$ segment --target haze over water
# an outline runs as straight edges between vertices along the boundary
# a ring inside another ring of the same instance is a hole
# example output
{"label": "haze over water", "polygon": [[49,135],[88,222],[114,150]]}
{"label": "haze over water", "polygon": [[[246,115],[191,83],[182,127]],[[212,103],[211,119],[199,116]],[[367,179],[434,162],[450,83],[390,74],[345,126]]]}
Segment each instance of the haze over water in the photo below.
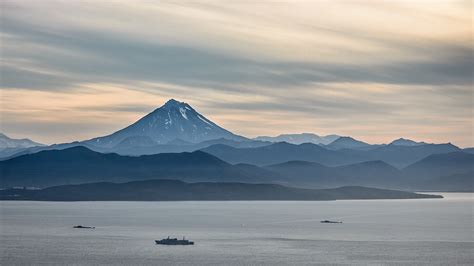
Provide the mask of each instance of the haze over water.
{"label": "haze over water", "polygon": [[[358,264],[369,265],[392,264],[429,265],[469,265],[474,259],[473,216],[472,208],[474,201],[473,193],[442,193],[445,199],[401,200],[366,200],[315,202],[264,201],[248,202],[84,202],[0,202],[0,256],[4,265],[36,264],[71,264],[158,265],[177,264],[195,265],[304,264]],[[154,240],[172,236],[180,237],[184,235],[197,243],[193,246],[159,246],[154,244]],[[344,224],[322,224],[318,221],[326,219],[341,220]],[[96,226],[95,230],[73,229],[72,225]]]}

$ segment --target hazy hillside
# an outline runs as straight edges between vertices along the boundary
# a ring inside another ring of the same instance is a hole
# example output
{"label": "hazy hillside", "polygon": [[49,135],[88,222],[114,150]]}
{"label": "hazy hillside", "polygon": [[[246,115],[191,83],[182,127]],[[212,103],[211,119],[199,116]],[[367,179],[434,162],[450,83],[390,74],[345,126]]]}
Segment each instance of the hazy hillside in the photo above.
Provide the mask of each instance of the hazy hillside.
{"label": "hazy hillside", "polygon": [[43,187],[62,184],[73,184],[103,181],[125,181],[149,179],[164,178],[198,181],[216,181],[263,182],[263,178],[244,171],[217,158],[204,152],[198,151],[191,153],[169,153],[136,157],[122,156],[115,154],[104,154],[92,151],[84,147],[80,146],[61,150],[44,151],[29,155],[25,155],[8,160],[0,162],[1,187],[22,186],[30,186]]}
{"label": "hazy hillside", "polygon": [[231,163],[245,163],[259,165],[266,165],[282,163],[290,161],[304,161],[315,162],[326,165],[340,165],[360,161],[364,161],[363,155],[359,156],[359,158],[351,156],[335,151],[329,150],[315,144],[307,143],[297,145],[281,142],[266,146],[254,148],[235,148],[224,145],[214,145],[201,150],[204,151]]}
{"label": "hazy hillside", "polygon": [[274,137],[268,136],[260,136],[255,138],[255,140],[273,142],[285,142],[293,144],[301,144],[306,143],[321,144],[325,145],[330,143],[341,137],[337,135],[333,135],[321,136],[311,133],[302,133],[300,134],[282,134]]}
{"label": "hazy hillside", "polygon": [[324,146],[325,148],[333,150],[349,149],[362,150],[369,150],[373,148],[377,147],[377,145],[372,145],[355,139],[351,137],[341,137],[326,145]]}
{"label": "hazy hillside", "polygon": [[[20,156],[0,162],[0,187],[23,186],[43,187],[56,185],[106,181],[120,182],[138,180],[169,178],[195,182],[207,181],[220,182],[258,182],[277,183],[292,186],[311,188],[323,188],[352,185],[369,186],[384,188],[400,188],[414,190],[432,188],[466,191],[473,184],[469,176],[457,177],[455,182],[449,185],[449,176],[474,172],[474,155],[461,152],[430,155],[402,170],[397,169],[383,161],[369,161],[359,154],[368,152],[358,151],[353,157],[344,152],[328,150],[314,144],[295,145],[286,143],[277,143],[255,148],[236,148],[225,145],[214,145],[201,151],[180,153],[162,153],[153,155],[133,156],[124,156],[113,153],[99,153],[80,146],[59,150],[51,150]],[[421,146],[406,147],[404,152]]]}
{"label": "hazy hillside", "polygon": [[461,152],[453,152],[451,153],[431,155],[403,169],[403,173],[406,178],[419,180],[417,181],[436,179],[434,178],[457,174],[462,174],[470,172],[474,172],[474,154],[472,154]]}
{"label": "hazy hillside", "polygon": [[29,190],[17,189],[0,191],[0,200],[36,200],[59,201],[139,201],[212,200],[327,200],[350,199],[401,199],[424,198],[441,198],[441,196],[420,194],[391,190],[387,190],[359,187],[343,187],[334,189],[318,190],[292,188],[273,184],[216,183],[186,183],[174,180],[149,180],[118,184],[112,183],[97,183],[77,185],[57,186],[39,190]]}
{"label": "hazy hillside", "polygon": [[25,138],[23,139],[17,139],[11,138],[6,135],[2,133],[0,133],[0,158],[10,156],[14,154],[22,151],[29,148],[45,146],[45,145]]}
{"label": "hazy hillside", "polygon": [[383,146],[373,150],[368,151],[366,155],[370,157],[374,160],[381,160],[386,162],[394,166],[401,168],[405,167],[432,154],[436,154],[447,153],[457,151],[461,149],[449,143],[447,144],[435,144],[413,145],[409,146],[395,145],[389,145]]}

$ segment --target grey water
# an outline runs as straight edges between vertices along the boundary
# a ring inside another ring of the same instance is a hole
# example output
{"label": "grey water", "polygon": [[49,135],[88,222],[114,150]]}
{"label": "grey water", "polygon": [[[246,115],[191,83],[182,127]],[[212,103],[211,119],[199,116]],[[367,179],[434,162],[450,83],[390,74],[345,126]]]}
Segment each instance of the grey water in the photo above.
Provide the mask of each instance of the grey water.
{"label": "grey water", "polygon": [[[309,201],[300,202],[288,201],[130,202],[46,202],[0,201],[0,265],[201,265],[358,265],[472,265],[474,261],[473,213],[474,193],[441,193],[445,199],[387,200]],[[153,240],[168,237],[185,237],[195,241],[195,246],[167,246],[155,245]],[[318,221],[326,219],[343,221],[343,224],[323,224]],[[94,229],[72,229],[78,224],[97,227]]]}

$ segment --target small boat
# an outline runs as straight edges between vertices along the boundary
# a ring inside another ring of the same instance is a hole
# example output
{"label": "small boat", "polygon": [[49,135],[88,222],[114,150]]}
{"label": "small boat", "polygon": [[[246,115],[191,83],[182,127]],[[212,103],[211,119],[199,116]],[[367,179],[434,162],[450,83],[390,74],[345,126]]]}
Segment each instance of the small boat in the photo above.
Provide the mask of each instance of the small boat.
{"label": "small boat", "polygon": [[166,245],[194,245],[194,242],[192,241],[187,240],[183,237],[182,241],[176,238],[172,238],[168,237],[168,238],[160,240],[155,240],[156,245],[157,244]]}
{"label": "small boat", "polygon": [[323,220],[319,222],[324,223],[337,223],[338,224],[343,222],[341,221],[335,221],[327,220]]}
{"label": "small boat", "polygon": [[79,225],[75,225],[77,226],[73,226],[73,228],[82,229],[95,229],[95,227],[85,226]]}

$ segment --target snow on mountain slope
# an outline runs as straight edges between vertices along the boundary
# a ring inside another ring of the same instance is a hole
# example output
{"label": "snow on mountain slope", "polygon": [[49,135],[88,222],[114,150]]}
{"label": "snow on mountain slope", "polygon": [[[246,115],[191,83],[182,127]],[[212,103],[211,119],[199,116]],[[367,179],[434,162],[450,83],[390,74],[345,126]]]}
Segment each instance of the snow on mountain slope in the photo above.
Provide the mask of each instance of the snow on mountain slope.
{"label": "snow on mountain slope", "polygon": [[246,140],[246,138],[236,135],[212,122],[192,108],[189,104],[171,99],[162,106],[150,113],[131,125],[110,135],[100,137],[85,141],[85,143],[101,147],[113,147],[130,137],[142,136],[147,137],[158,144],[164,144],[177,139],[188,142],[197,143],[208,140],[222,138],[239,141]]}
{"label": "snow on mountain slope", "polygon": [[44,146],[44,144],[41,144],[28,139],[14,139],[9,137],[4,134],[0,133],[0,149],[22,148],[26,148],[38,146]]}

